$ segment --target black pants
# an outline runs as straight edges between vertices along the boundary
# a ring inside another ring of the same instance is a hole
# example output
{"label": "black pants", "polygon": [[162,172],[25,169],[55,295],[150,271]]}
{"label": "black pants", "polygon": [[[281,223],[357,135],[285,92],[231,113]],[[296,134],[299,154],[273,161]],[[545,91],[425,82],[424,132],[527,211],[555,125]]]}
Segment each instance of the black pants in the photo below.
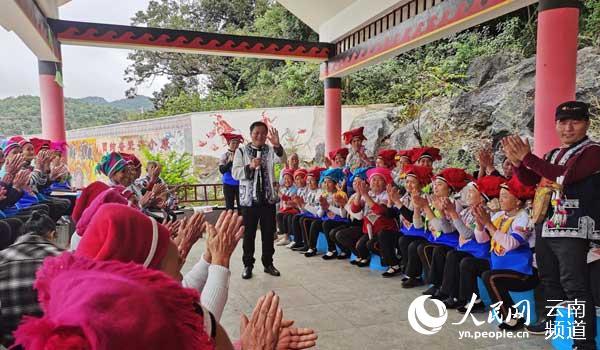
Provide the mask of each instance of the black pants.
{"label": "black pants", "polygon": [[337,230],[343,228],[348,227],[348,222],[342,222],[330,220],[323,222],[322,227],[324,233],[326,237],[328,245],[328,252],[336,252],[336,243],[338,243],[335,236],[337,232]]}
{"label": "black pants", "polygon": [[439,289],[442,284],[446,259],[446,255],[454,249],[446,245],[429,243],[420,246],[419,253],[428,282]]}
{"label": "black pants", "polygon": [[464,257],[460,263],[460,281],[458,299],[463,302],[467,302],[471,300],[473,293],[480,297],[479,291],[478,290],[477,277],[482,275],[482,274],[490,269],[490,262],[486,259],[481,259],[473,257]]}
{"label": "black pants", "polygon": [[308,247],[314,250],[316,249],[318,237],[321,231],[322,233],[323,229],[323,221],[319,219],[315,220],[313,220],[310,225],[310,227],[308,237],[309,246]]}
{"label": "black pants", "polygon": [[297,245],[304,244],[304,236],[303,234],[301,221],[304,217],[300,214],[296,214],[298,215],[294,215],[289,218],[290,222],[289,223],[291,229],[291,233],[292,233],[294,237],[294,241]]}
{"label": "black pants", "polygon": [[468,257],[472,257],[472,255],[468,253],[462,251],[454,250],[450,250],[446,255],[443,277],[440,292],[444,295],[455,298],[459,298],[460,272],[460,266],[462,260]]}
{"label": "black pants", "polygon": [[401,233],[397,231],[382,231],[378,236],[379,247],[383,265],[390,266],[397,266],[401,264],[397,256],[397,250],[399,241],[399,237],[401,237]]}
{"label": "black pants", "polygon": [[346,250],[349,251],[361,259],[368,259],[370,256],[369,250],[367,246],[367,242],[369,241],[368,236],[362,232],[362,228],[358,226],[350,226],[350,227],[339,230],[336,235],[336,240],[341,243],[342,247]]}
{"label": "black pants", "polygon": [[245,228],[243,242],[243,260],[244,266],[253,266],[255,261],[254,257],[256,232],[259,224],[261,229],[262,255],[261,261],[265,267],[269,266],[273,264],[274,246],[274,237],[276,222],[276,212],[275,205],[261,205],[263,206],[241,207],[241,212]]}
{"label": "black pants", "polygon": [[236,207],[239,208],[239,186],[235,186],[231,185],[223,184],[223,192],[225,200],[225,206],[227,210],[234,210]]}
{"label": "black pants", "polygon": [[289,221],[289,217],[293,217],[294,215],[295,214],[286,213],[282,213],[280,212],[276,214],[277,228],[277,230],[279,234],[288,234],[292,233],[291,226],[290,228]]}
{"label": "black pants", "polygon": [[402,257],[402,265],[405,266],[405,274],[412,278],[417,278],[421,276],[422,272],[422,266],[420,258],[418,254],[418,247],[428,242],[425,238],[418,236],[407,236],[405,235],[400,238],[399,243],[400,248]]}
{"label": "black pants", "polygon": [[[543,285],[544,300],[567,300],[572,301],[576,299],[580,302],[585,303],[585,316],[580,321],[585,322],[585,332],[586,340],[574,340],[574,345],[581,349],[595,348],[594,339],[596,335],[596,319],[589,277],[589,268],[587,264],[587,254],[589,250],[589,240],[574,238],[547,238],[541,237],[541,227],[536,224],[536,258],[538,266],[539,279]],[[549,308],[559,302],[550,302]]]}
{"label": "black pants", "polygon": [[[502,302],[500,306],[500,312],[503,319],[507,319],[509,309],[514,306],[514,302],[511,297],[509,292],[514,291],[521,292],[533,289],[538,285],[539,281],[537,275],[537,271],[534,271],[533,275],[527,275],[511,270],[489,270],[484,272],[482,278],[488,290],[492,303]],[[533,305],[529,306],[533,309]],[[510,313],[514,315],[514,311]]]}

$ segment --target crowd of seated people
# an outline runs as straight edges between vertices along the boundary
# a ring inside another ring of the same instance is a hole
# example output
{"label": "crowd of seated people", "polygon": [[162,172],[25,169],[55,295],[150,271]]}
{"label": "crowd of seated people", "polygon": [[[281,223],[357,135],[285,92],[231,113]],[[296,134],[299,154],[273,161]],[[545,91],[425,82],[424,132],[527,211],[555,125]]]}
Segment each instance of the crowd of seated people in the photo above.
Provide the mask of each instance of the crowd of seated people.
{"label": "crowd of seated people", "polygon": [[[474,172],[452,167],[436,169],[436,162],[443,160],[439,149],[432,147],[419,147],[399,151],[383,149],[374,157],[368,156],[363,143],[366,139],[362,127],[345,132],[344,139],[347,146],[329,153],[323,168],[317,166],[310,169],[282,170],[282,181],[279,191],[281,200],[278,215],[278,232],[285,237],[293,236],[293,240],[287,247],[308,257],[316,257],[318,235],[322,234],[328,245],[321,258],[328,261],[350,259],[350,264],[362,268],[370,266],[373,255],[379,256],[386,271],[381,274],[385,278],[401,277],[403,288],[424,287],[423,293],[441,301],[450,309],[456,309],[460,313],[485,311],[476,279],[481,277],[493,303],[502,302],[499,311],[503,320],[499,327],[509,330],[523,329],[525,320],[515,309],[509,291],[529,291],[539,286],[535,257],[535,238],[531,209],[536,187],[523,184],[513,173],[513,167],[508,159],[502,162],[502,173],[494,167],[494,156],[489,146],[485,146],[475,154],[479,169]],[[600,258],[596,244],[590,242],[589,267],[591,281],[599,278]],[[599,286],[592,284],[596,305],[600,306]]]}
{"label": "crowd of seated people", "polygon": [[[0,195],[3,248],[0,252],[0,344],[18,349],[107,349],[133,348],[156,349],[302,349],[314,346],[317,337],[313,329],[295,327],[292,320],[284,319],[278,296],[271,292],[259,299],[252,315],[242,317],[240,340],[232,341],[219,323],[228,298],[231,256],[244,232],[241,217],[232,211],[224,211],[213,225],[208,223],[201,212],[178,221],[173,212],[177,205],[176,197],[161,177],[161,165],[151,161],[146,166],[147,175],[141,176],[142,163],[135,155],[114,152],[104,155],[97,166],[97,172],[107,177],[105,181],[96,181],[83,188],[73,206],[69,200],[51,196],[57,191],[70,191],[68,171],[62,155],[66,145],[43,140],[14,137],[4,142],[1,162],[3,169]],[[63,216],[73,219],[76,228],[68,248],[57,245],[57,228]],[[182,275],[181,270],[195,244],[203,236],[207,247],[187,273]]]}

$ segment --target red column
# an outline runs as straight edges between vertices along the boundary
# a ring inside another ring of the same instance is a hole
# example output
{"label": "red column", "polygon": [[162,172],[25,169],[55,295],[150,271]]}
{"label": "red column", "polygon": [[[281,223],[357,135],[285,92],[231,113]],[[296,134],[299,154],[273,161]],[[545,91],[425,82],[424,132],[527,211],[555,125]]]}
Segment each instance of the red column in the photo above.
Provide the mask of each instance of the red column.
{"label": "red column", "polygon": [[60,71],[62,77],[62,67],[61,63],[46,61],[38,61],[39,72],[40,90],[41,115],[42,137],[54,141],[66,141],[66,136],[64,116],[64,101],[63,88],[55,81],[57,71]]}
{"label": "red column", "polygon": [[575,100],[576,88],[576,74],[580,5],[578,0],[541,0],[539,6],[537,42],[536,79],[534,142],[534,153],[540,157],[560,144],[555,131],[555,111],[558,105],[567,101]]}
{"label": "red column", "polygon": [[325,85],[324,97],[325,111],[325,148],[326,154],[341,147],[341,118],[342,114],[341,91],[341,78],[326,78],[324,83]]}

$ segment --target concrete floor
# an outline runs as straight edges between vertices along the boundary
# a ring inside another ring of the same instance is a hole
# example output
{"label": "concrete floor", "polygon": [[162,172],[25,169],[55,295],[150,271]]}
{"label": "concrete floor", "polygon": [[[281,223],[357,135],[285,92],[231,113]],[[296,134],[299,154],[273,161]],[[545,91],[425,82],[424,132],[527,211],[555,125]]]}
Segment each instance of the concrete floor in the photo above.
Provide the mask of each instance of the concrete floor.
{"label": "concrete floor", "polygon": [[[314,328],[318,333],[317,349],[400,349],[551,349],[549,343],[541,336],[531,336],[527,339],[459,339],[459,331],[495,331],[498,327],[486,323],[477,328],[471,319],[461,325],[451,325],[462,320],[462,315],[450,309],[447,322],[438,333],[430,336],[421,335],[412,329],[407,320],[408,306],[425,288],[402,289],[400,278],[385,279],[380,276],[380,272],[371,271],[367,268],[360,269],[344,261],[323,261],[320,256],[308,258],[283,247],[276,247],[275,265],[282,273],[281,277],[273,277],[264,273],[260,261],[260,240],[257,238],[257,263],[252,280],[242,280],[241,242],[234,254],[231,268],[232,272],[228,302],[221,322],[232,339],[238,339],[240,313],[250,314],[259,296],[272,289],[280,296],[285,318],[295,320],[297,326]],[[186,272],[202,253],[204,245],[203,239],[193,249],[184,268]],[[481,321],[487,319],[487,314],[480,314],[476,317]]]}

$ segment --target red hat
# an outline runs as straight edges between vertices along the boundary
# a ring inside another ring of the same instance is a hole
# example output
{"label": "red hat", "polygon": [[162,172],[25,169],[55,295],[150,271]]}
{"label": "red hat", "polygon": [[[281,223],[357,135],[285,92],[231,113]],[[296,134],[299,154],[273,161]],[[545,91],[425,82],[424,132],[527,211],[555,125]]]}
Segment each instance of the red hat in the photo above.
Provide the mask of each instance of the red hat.
{"label": "red hat", "polygon": [[123,262],[134,262],[155,269],[159,268],[163,259],[166,255],[170,240],[170,233],[165,227],[136,209],[120,204],[109,203],[101,206],[96,213],[89,224],[76,250],[76,254],[98,260],[117,260]]}
{"label": "red hat", "polygon": [[406,165],[404,168],[404,172],[408,178],[410,176],[416,178],[420,184],[424,186],[430,183],[433,176],[431,168],[413,165]]}
{"label": "red hat", "polygon": [[95,198],[99,195],[104,191],[110,188],[108,185],[103,182],[99,181],[95,181],[87,186],[82,190],[80,195],[77,199],[74,206],[73,211],[71,215],[72,219],[77,223],[81,216],[83,212]]}
{"label": "red hat", "polygon": [[350,144],[352,140],[356,137],[358,137],[362,140],[366,140],[366,138],[363,133],[364,131],[364,127],[360,127],[348,131],[344,133],[343,134],[343,138],[346,145]]}
{"label": "red hat", "polygon": [[223,133],[222,135],[225,139],[227,143],[228,143],[233,140],[239,140],[241,143],[244,140],[242,135],[230,133]]}
{"label": "red hat", "polygon": [[200,301],[197,290],[182,287],[178,281],[160,271],[154,271],[135,264],[126,264],[116,261],[95,261],[66,252],[56,257],[47,258],[39,270],[34,284],[43,313],[41,317],[25,317],[14,334],[16,343],[29,350],[104,349],[134,349],[157,350],[162,349],[201,350],[214,349],[214,345],[204,327],[206,317],[196,311],[194,305]]}
{"label": "red hat", "polygon": [[117,203],[127,205],[129,200],[121,193],[121,189],[117,188],[111,188],[104,191],[93,200],[89,205],[83,212],[80,218],[77,222],[76,228],[76,232],[79,236],[83,236],[89,224],[96,213],[101,206],[108,203]]}
{"label": "red hat", "polygon": [[413,149],[409,149],[411,150],[401,150],[397,151],[395,158],[395,160],[399,160],[403,157],[408,158],[408,160],[412,162],[412,159]]}
{"label": "red hat", "polygon": [[30,141],[34,147],[34,154],[38,154],[40,150],[45,149],[50,149],[51,145],[51,141],[49,140],[42,139],[36,138],[31,138]]}
{"label": "red hat", "polygon": [[416,148],[412,150],[412,156],[411,160],[413,164],[414,163],[416,162],[420,159],[426,157],[432,159],[433,161],[437,161],[442,159],[439,149],[434,147],[422,147],[420,148]]}
{"label": "red hat", "polygon": [[471,182],[474,186],[484,197],[488,201],[494,198],[498,198],[499,196],[501,185],[507,181],[503,178],[498,176],[485,176],[478,179],[474,182]]}
{"label": "red hat", "polygon": [[499,186],[507,190],[514,196],[521,200],[528,200],[533,199],[535,195],[536,187],[534,186],[527,186],[520,182],[516,176],[513,176],[509,181]]}
{"label": "red hat", "polygon": [[282,171],[282,176],[290,175],[293,179],[294,178],[294,174],[295,170],[291,168],[284,168]]}
{"label": "red hat", "polygon": [[299,176],[306,178],[308,174],[308,171],[306,169],[300,168],[294,172],[293,177],[295,178]]}
{"label": "red hat", "polygon": [[348,155],[349,151],[347,148],[343,147],[333,151],[329,152],[329,159],[334,160],[335,158],[338,154],[342,156],[345,159]]}
{"label": "red hat", "polygon": [[469,182],[473,181],[473,177],[467,173],[464,169],[456,168],[446,168],[439,173],[434,178],[446,182],[450,186],[454,192],[457,192],[464,188]]}
{"label": "red hat", "polygon": [[317,179],[317,182],[320,178],[322,170],[323,171],[327,169],[320,167],[315,167],[309,170],[308,171],[307,176],[309,176]]}
{"label": "red hat", "polygon": [[129,164],[133,166],[135,168],[140,168],[142,165],[139,159],[133,154],[120,152],[121,157]]}
{"label": "red hat", "polygon": [[369,184],[374,176],[379,176],[383,178],[386,184],[391,184],[393,183],[393,179],[391,174],[391,170],[387,168],[378,167],[370,169],[367,172],[367,177],[369,182]]}
{"label": "red hat", "polygon": [[381,158],[384,162],[388,168],[390,168],[394,167],[395,159],[395,157],[397,153],[395,150],[388,149],[384,149],[384,150],[379,151],[377,158]]}
{"label": "red hat", "polygon": [[31,142],[30,141],[20,136],[14,136],[9,139],[9,143],[14,143],[18,144],[18,146],[22,147],[26,144]]}

